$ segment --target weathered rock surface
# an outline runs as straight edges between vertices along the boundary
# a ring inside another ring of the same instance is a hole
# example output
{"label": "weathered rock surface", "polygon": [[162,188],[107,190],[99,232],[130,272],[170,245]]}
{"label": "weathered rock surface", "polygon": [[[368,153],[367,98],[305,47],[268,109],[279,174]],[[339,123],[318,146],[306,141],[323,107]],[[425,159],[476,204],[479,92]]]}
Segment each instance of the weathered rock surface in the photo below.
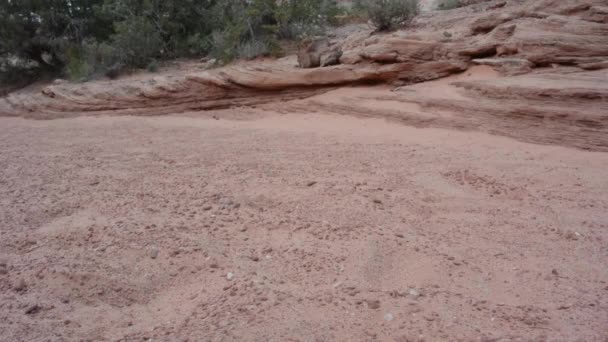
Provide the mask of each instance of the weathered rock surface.
{"label": "weathered rock surface", "polygon": [[317,39],[307,44],[298,54],[298,65],[302,68],[307,68],[324,67],[339,64],[340,58],[342,55],[341,47],[335,42],[330,42],[330,40],[326,38]]}
{"label": "weathered rock surface", "polygon": [[[428,88],[422,95],[417,93],[417,85],[391,94],[417,94],[412,96],[401,96],[392,107],[372,110],[376,115],[391,116],[389,112],[403,112],[411,104],[423,104],[428,112],[425,116],[438,116],[425,125],[449,126],[445,118],[433,111],[451,111],[451,119],[467,117],[479,124],[464,124],[456,128],[477,129],[493,126],[485,121],[492,112],[492,122],[506,124],[503,128],[485,129],[525,140],[563,144],[596,150],[608,150],[605,115],[608,115],[606,69],[608,65],[608,12],[605,0],[577,0],[573,1],[541,0],[495,0],[491,1],[474,1],[470,6],[448,11],[433,11],[420,15],[408,29],[386,34],[375,34],[370,30],[359,30],[339,39],[314,41],[298,55],[270,61],[243,62],[212,70],[185,70],[150,76],[133,76],[117,80],[91,82],[83,84],[53,84],[39,89],[31,88],[9,94],[0,100],[0,115],[22,116],[33,118],[52,118],[85,115],[151,115],[261,104],[305,98],[332,90],[339,86],[378,83],[406,85],[442,78],[465,70],[475,65],[491,66],[502,74],[484,81],[453,84],[448,87],[457,97],[445,96],[443,90]],[[509,128],[524,126],[534,121],[535,132],[528,136],[519,132],[506,132]],[[403,122],[416,122],[416,117],[409,114],[401,114]],[[331,107],[330,101],[322,106],[328,111],[342,111]]]}
{"label": "weathered rock surface", "polygon": [[572,68],[555,69],[536,71],[523,75],[511,77],[503,77],[488,66],[477,66],[463,74],[435,81],[397,88],[392,91],[384,87],[340,89],[293,103],[285,111],[305,111],[330,112],[367,117],[382,117],[417,127],[436,127],[472,131],[480,131],[535,143],[560,145],[596,151],[608,151],[608,88],[606,84],[608,70],[590,72]]}

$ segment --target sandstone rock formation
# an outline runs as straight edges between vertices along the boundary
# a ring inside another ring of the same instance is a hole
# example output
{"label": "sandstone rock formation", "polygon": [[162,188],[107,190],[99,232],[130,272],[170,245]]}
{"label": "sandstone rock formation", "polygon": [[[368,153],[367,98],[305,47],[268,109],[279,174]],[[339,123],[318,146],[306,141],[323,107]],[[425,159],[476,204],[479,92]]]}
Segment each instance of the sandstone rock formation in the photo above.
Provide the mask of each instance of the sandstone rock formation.
{"label": "sandstone rock formation", "polygon": [[[358,31],[332,45],[329,40],[314,41],[298,55],[270,61],[243,62],[212,70],[188,70],[157,75],[140,76],[78,84],[53,84],[37,90],[33,88],[11,93],[0,100],[0,115],[13,115],[37,118],[51,118],[82,115],[110,115],[120,114],[149,115],[257,104],[305,98],[328,91],[340,86],[384,83],[406,85],[437,79],[462,72],[475,65],[490,66],[502,75],[482,81],[468,81],[449,85],[449,96],[440,90],[427,88],[422,93],[417,85],[389,92],[394,101],[392,110],[372,110],[378,116],[397,111],[404,122],[416,122],[416,114],[404,109],[407,104],[416,104],[428,108],[423,125],[447,125],[464,120],[458,128],[486,130],[538,142],[558,143],[596,150],[608,150],[607,126],[608,102],[606,95],[608,91],[608,7],[605,0],[494,0],[476,1],[472,5],[449,11],[433,11],[419,15],[408,28],[393,33],[379,34],[370,29]],[[541,130],[526,136],[520,128],[531,124]],[[340,108],[325,106],[325,110],[341,112]],[[509,129],[515,127],[520,131],[509,133]],[[492,118],[489,122],[481,122],[482,118]]]}
{"label": "sandstone rock formation", "polygon": [[331,66],[339,64],[339,60],[342,55],[341,47],[334,42],[330,42],[327,38],[313,40],[312,42],[305,44],[305,46],[298,54],[298,65],[302,68],[310,68]]}

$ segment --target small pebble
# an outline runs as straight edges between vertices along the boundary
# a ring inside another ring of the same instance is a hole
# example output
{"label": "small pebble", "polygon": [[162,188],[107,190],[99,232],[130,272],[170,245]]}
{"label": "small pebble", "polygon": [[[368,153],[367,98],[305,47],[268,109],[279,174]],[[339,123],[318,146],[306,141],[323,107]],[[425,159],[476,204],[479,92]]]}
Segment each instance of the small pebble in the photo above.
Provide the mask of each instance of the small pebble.
{"label": "small pebble", "polygon": [[379,309],[380,307],[380,301],[378,300],[367,300],[367,304],[370,309]]}
{"label": "small pebble", "polygon": [[230,281],[234,278],[234,274],[232,272],[228,272],[230,273],[227,273],[226,279]]}
{"label": "small pebble", "polygon": [[393,320],[394,318],[393,314],[389,313],[388,313],[384,315],[384,319],[389,322]]}
{"label": "small pebble", "polygon": [[29,314],[35,314],[41,310],[42,308],[37,304],[35,304],[30,306],[26,309],[25,314],[31,315]]}
{"label": "small pebble", "polygon": [[152,259],[156,259],[157,258],[159,254],[159,249],[155,246],[151,248],[149,254]]}
{"label": "small pebble", "polygon": [[23,291],[26,289],[27,285],[24,279],[19,279],[15,285],[13,286],[13,290],[19,292]]}

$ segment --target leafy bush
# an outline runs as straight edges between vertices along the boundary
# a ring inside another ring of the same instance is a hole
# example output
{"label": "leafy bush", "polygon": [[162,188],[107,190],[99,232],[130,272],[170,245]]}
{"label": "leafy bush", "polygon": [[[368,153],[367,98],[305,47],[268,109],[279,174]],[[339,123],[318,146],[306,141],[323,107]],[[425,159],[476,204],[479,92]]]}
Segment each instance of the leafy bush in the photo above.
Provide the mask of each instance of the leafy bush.
{"label": "leafy bush", "polygon": [[437,5],[437,9],[440,10],[448,10],[458,8],[463,6],[464,4],[459,0],[441,0]]}
{"label": "leafy bush", "polygon": [[389,30],[412,19],[414,17],[420,12],[419,0],[358,0],[354,7],[365,14],[380,31]]}

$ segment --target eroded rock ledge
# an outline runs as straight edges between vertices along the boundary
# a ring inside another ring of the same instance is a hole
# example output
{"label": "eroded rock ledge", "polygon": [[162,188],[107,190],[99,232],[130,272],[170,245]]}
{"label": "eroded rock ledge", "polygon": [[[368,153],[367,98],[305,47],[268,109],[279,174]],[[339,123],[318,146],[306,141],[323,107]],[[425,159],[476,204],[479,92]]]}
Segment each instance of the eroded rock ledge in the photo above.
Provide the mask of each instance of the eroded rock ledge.
{"label": "eroded rock ledge", "polygon": [[[519,127],[526,123],[537,127],[536,138],[526,137],[521,139],[538,142],[555,143],[594,150],[608,150],[608,141],[606,132],[608,111],[608,8],[604,0],[496,0],[482,1],[456,10],[429,12],[418,17],[409,29],[386,34],[375,34],[370,30],[363,29],[334,41],[333,46],[339,43],[339,65],[308,69],[298,68],[295,56],[275,60],[244,62],[213,70],[177,72],[169,74],[127,78],[114,81],[99,81],[82,84],[54,84],[34,92],[30,89],[14,92],[0,99],[0,115],[19,116],[44,119],[85,115],[154,115],[259,104],[305,98],[342,86],[381,83],[402,86],[392,93],[395,109],[405,122],[414,122],[415,115],[400,107],[399,103],[422,104],[430,112],[450,112],[451,117],[470,118],[464,121],[473,122],[491,114],[496,120],[463,126],[467,129],[482,129],[492,133],[505,131],[495,128],[505,122],[518,121],[511,127]],[[447,97],[431,88],[420,94],[413,88],[403,86],[440,78],[464,71],[475,65],[487,65],[500,72],[502,77],[450,84],[456,95]],[[434,126],[442,126],[446,115],[440,115],[432,121]],[[390,110],[372,110],[375,115],[386,116]],[[328,105],[325,110],[341,112]],[[568,138],[558,132],[568,131]]]}

